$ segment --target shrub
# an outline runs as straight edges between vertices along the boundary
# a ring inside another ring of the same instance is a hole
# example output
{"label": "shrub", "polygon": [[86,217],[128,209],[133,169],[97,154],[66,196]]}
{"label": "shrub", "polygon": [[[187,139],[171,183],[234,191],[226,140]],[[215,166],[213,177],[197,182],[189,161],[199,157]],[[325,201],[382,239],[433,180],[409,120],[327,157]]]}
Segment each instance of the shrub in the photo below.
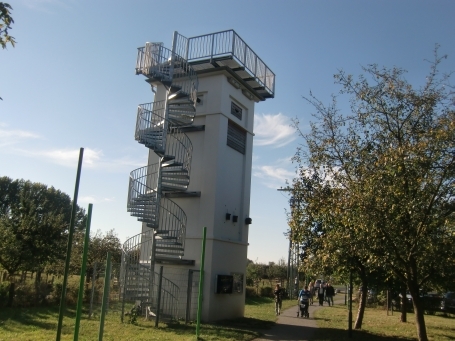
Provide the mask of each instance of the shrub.
{"label": "shrub", "polygon": [[273,288],[267,286],[265,287],[261,287],[260,292],[260,296],[263,297],[273,297]]}
{"label": "shrub", "polygon": [[0,284],[0,307],[2,307],[5,305],[6,305],[8,299],[10,282],[9,281],[5,281],[1,283]]}
{"label": "shrub", "polygon": [[[68,282],[66,293],[66,304],[69,305],[75,305],[77,304],[79,288],[78,284],[74,282]],[[63,284],[59,282],[53,284],[53,294],[48,297],[49,301],[53,302],[54,303],[59,304],[62,292]]]}
{"label": "shrub", "polygon": [[247,286],[246,289],[245,294],[246,292],[246,297],[256,297],[260,296],[258,295],[255,287]]}

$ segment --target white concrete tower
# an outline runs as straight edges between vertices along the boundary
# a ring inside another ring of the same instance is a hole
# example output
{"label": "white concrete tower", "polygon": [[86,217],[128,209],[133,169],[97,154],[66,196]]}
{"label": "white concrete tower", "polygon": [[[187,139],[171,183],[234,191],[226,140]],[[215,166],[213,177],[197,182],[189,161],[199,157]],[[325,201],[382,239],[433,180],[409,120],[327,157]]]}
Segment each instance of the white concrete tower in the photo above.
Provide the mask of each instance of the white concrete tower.
{"label": "white concrete tower", "polygon": [[[149,105],[151,113],[161,108],[163,114],[149,121],[170,123],[164,130],[170,134],[183,133],[190,142],[187,153],[191,153],[191,162],[185,174],[179,173],[181,178],[157,174],[157,185],[149,185],[154,182],[151,165],[158,164],[156,173],[166,170],[167,163],[173,163],[172,153],[161,147],[155,148],[157,141],[144,143],[149,149],[149,165],[143,183],[146,188],[129,206],[130,211],[144,221],[140,247],[144,250],[144,242],[154,239],[155,247],[141,253],[141,262],[156,271],[158,266],[163,266],[164,277],[172,283],[179,283],[178,308],[177,316],[192,319],[195,305],[195,285],[199,277],[203,227],[207,227],[203,293],[202,320],[206,322],[244,316],[245,278],[249,227],[252,222],[250,215],[250,200],[254,113],[254,103],[274,97],[275,75],[240,37],[232,30],[220,32],[186,39],[175,31],[171,50],[164,49],[162,44],[149,44],[139,50],[137,72],[146,76],[155,93],[154,103]],[[160,201],[168,200],[180,208],[186,217],[183,235],[184,241],[172,244],[182,248],[181,254],[171,248],[171,239],[168,232],[161,236],[155,231],[162,231],[166,216],[178,216],[168,210],[155,209],[151,203],[144,205],[144,198],[156,189]],[[179,85],[155,69],[167,63],[166,72],[180,72]],[[148,126],[142,131],[148,131],[149,136],[163,134]],[[184,92],[182,82],[190,79],[195,89],[190,86]],[[182,280],[182,274],[194,273],[192,281]],[[188,103],[195,104],[195,113],[189,114]],[[149,216],[151,211],[160,213],[158,218]],[[133,202],[143,203],[138,211]],[[161,57],[164,50],[170,51],[169,56]],[[130,187],[130,197],[133,188],[139,187],[134,183]],[[197,75],[197,79],[188,73],[189,69]],[[190,116],[192,120],[186,121],[181,118]],[[160,243],[168,243],[162,249]]]}

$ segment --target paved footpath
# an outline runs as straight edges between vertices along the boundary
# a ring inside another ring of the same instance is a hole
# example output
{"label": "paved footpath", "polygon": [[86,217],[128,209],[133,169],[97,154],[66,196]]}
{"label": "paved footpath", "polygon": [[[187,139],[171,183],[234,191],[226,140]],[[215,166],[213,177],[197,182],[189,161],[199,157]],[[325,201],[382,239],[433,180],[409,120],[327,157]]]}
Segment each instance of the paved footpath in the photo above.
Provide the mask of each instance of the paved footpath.
{"label": "paved footpath", "polygon": [[[327,303],[322,307],[318,305],[317,299],[313,304],[309,306],[309,311],[310,317],[309,319],[297,317],[297,300],[296,305],[284,311],[279,315],[275,326],[267,330],[261,330],[263,337],[255,339],[252,341],[264,341],[268,340],[283,341],[311,341],[314,334],[317,328],[316,322],[314,318],[314,312],[319,309],[327,306]],[[339,299],[334,302],[336,304],[340,304],[341,300]],[[338,294],[336,297],[339,298]]]}

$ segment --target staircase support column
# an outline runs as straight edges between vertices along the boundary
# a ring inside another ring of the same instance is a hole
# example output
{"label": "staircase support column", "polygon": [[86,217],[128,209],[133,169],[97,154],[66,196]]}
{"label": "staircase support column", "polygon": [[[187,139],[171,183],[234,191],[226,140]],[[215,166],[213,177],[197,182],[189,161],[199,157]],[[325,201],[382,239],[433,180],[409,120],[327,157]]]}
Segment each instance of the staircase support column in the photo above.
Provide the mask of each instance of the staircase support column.
{"label": "staircase support column", "polygon": [[159,320],[160,316],[161,304],[161,292],[162,286],[163,270],[163,266],[160,266],[159,279],[158,289],[157,298],[157,310],[156,314],[155,327],[158,327]]}
{"label": "staircase support column", "polygon": [[152,247],[150,259],[150,279],[149,284],[150,282],[149,291],[149,301],[152,306],[154,305],[153,302],[155,297],[154,292],[155,263],[155,259],[156,245],[155,241],[156,241],[155,237],[155,233],[153,231],[152,236]]}

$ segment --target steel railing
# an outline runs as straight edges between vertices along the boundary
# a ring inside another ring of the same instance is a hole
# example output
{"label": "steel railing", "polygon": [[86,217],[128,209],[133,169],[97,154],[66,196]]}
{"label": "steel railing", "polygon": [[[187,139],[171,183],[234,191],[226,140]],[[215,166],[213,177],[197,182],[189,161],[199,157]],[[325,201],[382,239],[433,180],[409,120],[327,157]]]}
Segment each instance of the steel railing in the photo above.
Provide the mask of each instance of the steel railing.
{"label": "steel railing", "polygon": [[164,152],[164,148],[166,143],[166,133],[168,122],[166,119],[166,112],[165,101],[157,101],[157,102],[142,104],[138,105],[135,136],[136,141],[146,145],[154,150]]}
{"label": "steel railing", "polygon": [[[127,206],[127,210],[134,216],[145,218],[151,213],[158,215],[158,211],[156,208],[158,205],[160,193],[159,172],[160,163],[156,163],[133,170],[130,174]],[[155,216],[154,222],[158,222],[158,216]],[[150,208],[155,207],[155,210]]]}
{"label": "steel railing", "polygon": [[273,96],[275,91],[275,75],[250,47],[245,42],[233,29],[194,37],[188,37],[187,50],[184,50],[184,40],[177,46],[182,56],[186,56],[189,63],[210,58],[233,57],[254,77],[257,82],[266,88],[269,93]]}
{"label": "steel railing", "polygon": [[161,287],[159,287],[159,273],[154,270],[152,276],[152,265],[150,261],[150,255],[153,244],[153,238],[154,230],[152,229],[131,237],[122,245],[122,263],[120,277],[120,283],[122,300],[124,305],[125,301],[131,301],[140,300],[144,306],[149,305],[153,311],[158,305],[156,300],[158,291],[161,288],[160,301],[160,313],[162,317],[167,317],[173,319],[178,319],[178,307],[179,287],[174,283],[166,278],[162,277]]}
{"label": "steel railing", "polygon": [[[171,247],[165,251],[169,255],[182,256],[185,244],[185,240],[187,217],[184,211],[174,202],[164,197],[162,197],[160,201],[159,224],[159,229],[163,226],[163,230],[167,231],[166,237],[170,239],[164,239],[157,243],[157,254],[163,254],[162,248],[167,246]],[[178,248],[171,248],[176,243],[178,243]]]}
{"label": "steel railing", "polygon": [[136,66],[136,74],[142,74],[151,77],[156,78],[164,83],[172,81],[172,85],[180,87],[182,92],[187,93],[194,105],[196,105],[197,97],[198,79],[196,73],[186,59],[166,48],[160,43],[147,43],[146,46],[138,48],[138,52]]}

